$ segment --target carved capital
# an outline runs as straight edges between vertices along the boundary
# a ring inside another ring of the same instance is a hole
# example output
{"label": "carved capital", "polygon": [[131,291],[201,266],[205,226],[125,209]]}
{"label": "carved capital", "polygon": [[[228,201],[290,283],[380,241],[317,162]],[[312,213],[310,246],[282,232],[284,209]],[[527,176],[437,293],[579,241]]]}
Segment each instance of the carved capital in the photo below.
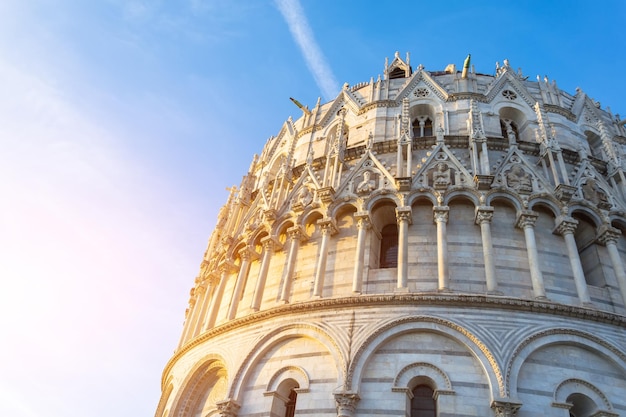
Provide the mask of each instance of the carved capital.
{"label": "carved capital", "polygon": [[270,236],[263,237],[260,241],[264,251],[270,251],[275,250],[278,245],[277,244],[274,238]]}
{"label": "carved capital", "polygon": [[258,254],[248,246],[245,246],[239,250],[238,253],[240,257],[242,262],[247,261],[249,261],[259,256],[258,255]]}
{"label": "carved capital", "polygon": [[263,220],[267,222],[271,222],[275,220],[276,218],[276,210],[272,209],[267,209],[263,211]]}
{"label": "carved capital", "polygon": [[354,214],[354,218],[357,220],[357,228],[359,229],[363,228],[368,229],[371,227],[371,220],[368,211],[361,211]]}
{"label": "carved capital", "polygon": [[408,222],[408,224],[412,224],[412,211],[411,207],[407,206],[403,206],[405,207],[398,207],[395,209],[396,213],[396,216],[398,223],[404,222]]}
{"label": "carved capital", "polygon": [[491,408],[494,409],[496,417],[512,417],[516,416],[518,411],[522,405],[521,403],[500,400],[496,400],[491,402]]}
{"label": "carved capital", "polygon": [[524,229],[528,227],[533,228],[539,215],[535,212],[530,210],[523,210],[518,213],[516,224],[516,228]]}
{"label": "carved capital", "polygon": [[237,266],[230,260],[227,259],[223,260],[219,263],[218,269],[221,275],[222,274],[229,273],[237,270]]}
{"label": "carved capital", "polygon": [[218,284],[219,282],[220,277],[218,276],[220,275],[215,272],[213,272],[207,275],[207,285],[212,287]]}
{"label": "carved capital", "polygon": [[557,224],[553,231],[553,233],[562,235],[573,234],[578,224],[578,221],[570,217],[560,216],[557,219]]}
{"label": "carved capital", "polygon": [[435,223],[446,223],[448,222],[449,212],[449,207],[447,206],[434,206],[433,209],[434,219]]}
{"label": "carved capital", "polygon": [[306,240],[306,234],[305,234],[300,226],[294,226],[287,229],[287,235],[289,239],[296,240],[302,242]]}
{"label": "carved capital", "polygon": [[621,230],[614,228],[609,225],[602,225],[598,231],[597,242],[605,246],[612,244],[616,244],[618,240],[621,235]]}
{"label": "carved capital", "polygon": [[475,210],[475,223],[479,225],[483,223],[491,223],[493,218],[494,208],[491,206],[478,206]]}
{"label": "carved capital", "polygon": [[233,399],[228,399],[221,401],[217,402],[216,405],[219,411],[219,417],[237,417],[237,415],[240,405],[236,403]]}
{"label": "carved capital", "polygon": [[361,397],[355,392],[339,392],[334,394],[336,403],[337,413],[337,417],[353,417],[357,405]]}
{"label": "carved capital", "polygon": [[319,220],[318,219],[317,224],[320,228],[323,235],[329,234],[330,235],[336,234],[338,230],[335,221],[331,218],[325,217]]}

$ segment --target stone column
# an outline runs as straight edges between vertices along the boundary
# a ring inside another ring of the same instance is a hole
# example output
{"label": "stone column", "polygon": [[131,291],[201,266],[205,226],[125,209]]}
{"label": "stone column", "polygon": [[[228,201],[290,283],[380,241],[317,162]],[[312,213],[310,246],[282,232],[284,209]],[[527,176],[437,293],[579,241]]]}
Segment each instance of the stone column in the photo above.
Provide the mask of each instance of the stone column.
{"label": "stone column", "polygon": [[228,319],[230,320],[235,318],[237,311],[239,302],[242,297],[245,285],[247,281],[252,256],[256,254],[248,247],[244,247],[238,251],[241,261],[240,267],[228,312]]}
{"label": "stone column", "polygon": [[194,337],[202,332],[203,324],[204,319],[210,302],[211,294],[211,290],[213,286],[213,280],[211,276],[205,278],[201,284],[203,287],[203,292],[201,308],[197,317],[194,324],[194,329],[190,337]]}
{"label": "stone column", "polygon": [[408,275],[408,227],[412,222],[412,211],[411,207],[396,207],[396,213],[398,228],[398,256],[397,279],[397,289],[407,289]]}
{"label": "stone column", "polygon": [[366,212],[357,212],[354,217],[357,221],[357,226],[358,232],[357,236],[356,257],[353,278],[353,284],[352,291],[355,293],[361,293],[362,291],[363,274],[365,253],[365,247],[367,231],[371,226],[369,215],[369,212],[365,211]]}
{"label": "stone column", "polygon": [[437,243],[438,265],[438,291],[449,291],[448,255],[447,246],[447,234],[446,227],[448,219],[449,210],[448,206],[433,206],[434,220],[437,226]]}
{"label": "stone column", "polygon": [[297,254],[299,246],[299,242],[303,239],[304,234],[299,226],[293,226],[287,230],[289,242],[289,251],[287,259],[287,264],[282,277],[283,286],[280,300],[284,303],[288,303],[295,266],[297,258]]}
{"label": "stone column", "polygon": [[497,287],[493,251],[492,238],[490,226],[493,216],[494,208],[490,206],[478,206],[475,211],[475,223],[480,225],[482,241],[485,270],[487,292],[493,294],[499,294]]}
{"label": "stone column", "polygon": [[578,221],[570,217],[562,217],[557,218],[557,225],[554,230],[563,236],[566,245],[571,266],[578,295],[579,299],[583,306],[587,305],[591,305],[591,300],[589,295],[587,286],[575,239],[574,234]]}
{"label": "stone column", "polygon": [[518,218],[516,223],[516,227],[521,228],[524,232],[528,257],[529,266],[534,297],[537,299],[546,299],[543,276],[540,267],[537,247],[534,230],[534,226],[538,216],[538,214],[530,210],[524,210],[519,213]]}
{"label": "stone column", "polygon": [[197,301],[197,294],[196,296],[197,287],[193,287],[190,292],[189,308],[187,309],[185,321],[183,326],[183,330],[179,344],[179,348],[183,346],[187,340],[192,327],[193,318],[195,314]]}
{"label": "stone column", "polygon": [[263,247],[263,254],[259,273],[252,302],[251,309],[255,311],[259,310],[261,303],[268,272],[272,253],[276,245],[274,240],[271,236],[267,236],[261,239],[261,243]]}
{"label": "stone column", "polygon": [[215,324],[223,296],[229,272],[234,269],[234,265],[229,261],[227,261],[220,264],[219,268],[220,276],[220,280],[216,292],[212,298],[208,316],[205,329],[206,330],[214,326]]}
{"label": "stone column", "polygon": [[334,394],[336,403],[337,413],[337,417],[353,417],[355,414],[356,406],[361,397],[355,392],[338,392]]}
{"label": "stone column", "polygon": [[322,297],[325,274],[327,262],[328,248],[329,240],[331,235],[336,233],[337,229],[332,219],[330,218],[322,218],[316,222],[321,230],[322,235],[318,260],[316,267],[313,296],[316,297]]}
{"label": "stone column", "polygon": [[626,272],[617,247],[617,242],[621,234],[621,230],[613,228],[609,225],[605,225],[600,228],[598,239],[598,242],[606,246],[614,271],[623,301],[625,308],[626,306]]}

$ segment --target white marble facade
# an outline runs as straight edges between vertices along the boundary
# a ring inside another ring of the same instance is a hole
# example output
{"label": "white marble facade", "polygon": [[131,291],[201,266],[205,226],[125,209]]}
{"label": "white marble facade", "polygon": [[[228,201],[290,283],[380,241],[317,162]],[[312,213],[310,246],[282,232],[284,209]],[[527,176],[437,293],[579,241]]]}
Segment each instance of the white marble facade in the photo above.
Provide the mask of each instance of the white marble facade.
{"label": "white marble facade", "polygon": [[626,416],[626,176],[626,132],[622,121],[579,89],[572,96],[547,79],[533,80],[503,61],[492,75],[457,71],[453,65],[431,73],[396,54],[381,77],[351,87],[346,85],[333,102],[302,108],[302,118],[287,121],[254,159],[240,186],[234,188],[220,213],[191,296],[180,344],[164,371],[156,417],[425,416],[553,416],[557,417]]}

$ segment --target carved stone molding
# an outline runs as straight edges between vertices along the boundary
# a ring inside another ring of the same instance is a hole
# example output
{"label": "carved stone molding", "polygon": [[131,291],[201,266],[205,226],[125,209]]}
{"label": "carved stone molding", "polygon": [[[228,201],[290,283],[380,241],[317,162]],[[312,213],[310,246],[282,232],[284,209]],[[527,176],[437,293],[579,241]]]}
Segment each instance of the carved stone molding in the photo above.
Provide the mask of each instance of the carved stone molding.
{"label": "carved stone molding", "polygon": [[412,179],[411,177],[396,177],[395,180],[397,189],[402,192],[410,191],[411,187]]}
{"label": "carved stone molding", "polygon": [[488,190],[491,188],[491,184],[493,183],[495,176],[491,175],[475,175],[474,178],[474,182],[476,187],[480,190]]}
{"label": "carved stone molding", "polygon": [[559,184],[555,189],[554,191],[555,195],[561,202],[565,203],[569,202],[576,191],[576,187],[571,186],[564,184]]}
{"label": "carved stone molding", "polygon": [[389,305],[411,305],[455,307],[468,307],[514,311],[525,311],[537,314],[553,315],[573,318],[612,325],[622,328],[626,327],[626,316],[598,310],[572,305],[556,304],[551,301],[523,299],[518,298],[475,294],[471,295],[464,294],[434,293],[362,295],[333,299],[323,299],[281,306],[256,312],[219,325],[210,329],[177,350],[166,366],[163,374],[163,378],[169,375],[170,371],[180,358],[195,347],[214,337],[253,323],[261,323],[268,319],[274,319],[281,315],[296,314],[304,311],[310,313],[316,310],[328,310]]}
{"label": "carved stone molding", "polygon": [[331,204],[334,199],[335,189],[331,186],[327,187],[321,188],[316,192],[321,200],[324,204]]}

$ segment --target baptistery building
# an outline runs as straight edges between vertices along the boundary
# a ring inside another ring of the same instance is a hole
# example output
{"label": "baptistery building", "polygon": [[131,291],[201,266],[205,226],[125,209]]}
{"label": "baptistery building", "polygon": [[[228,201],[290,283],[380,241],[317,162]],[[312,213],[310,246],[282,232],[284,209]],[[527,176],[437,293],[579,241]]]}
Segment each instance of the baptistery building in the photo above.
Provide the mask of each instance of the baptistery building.
{"label": "baptistery building", "polygon": [[621,118],[581,91],[565,92],[547,78],[530,78],[504,60],[491,74],[477,73],[469,63],[431,71],[396,53],[381,75],[352,86],[346,84],[333,101],[306,106],[293,99],[300,117],[287,119],[260,151],[220,212],[191,293],[180,343],[164,370],[156,417],[289,417],[296,416],[353,417],[550,416],[559,417],[626,416],[626,131]]}

